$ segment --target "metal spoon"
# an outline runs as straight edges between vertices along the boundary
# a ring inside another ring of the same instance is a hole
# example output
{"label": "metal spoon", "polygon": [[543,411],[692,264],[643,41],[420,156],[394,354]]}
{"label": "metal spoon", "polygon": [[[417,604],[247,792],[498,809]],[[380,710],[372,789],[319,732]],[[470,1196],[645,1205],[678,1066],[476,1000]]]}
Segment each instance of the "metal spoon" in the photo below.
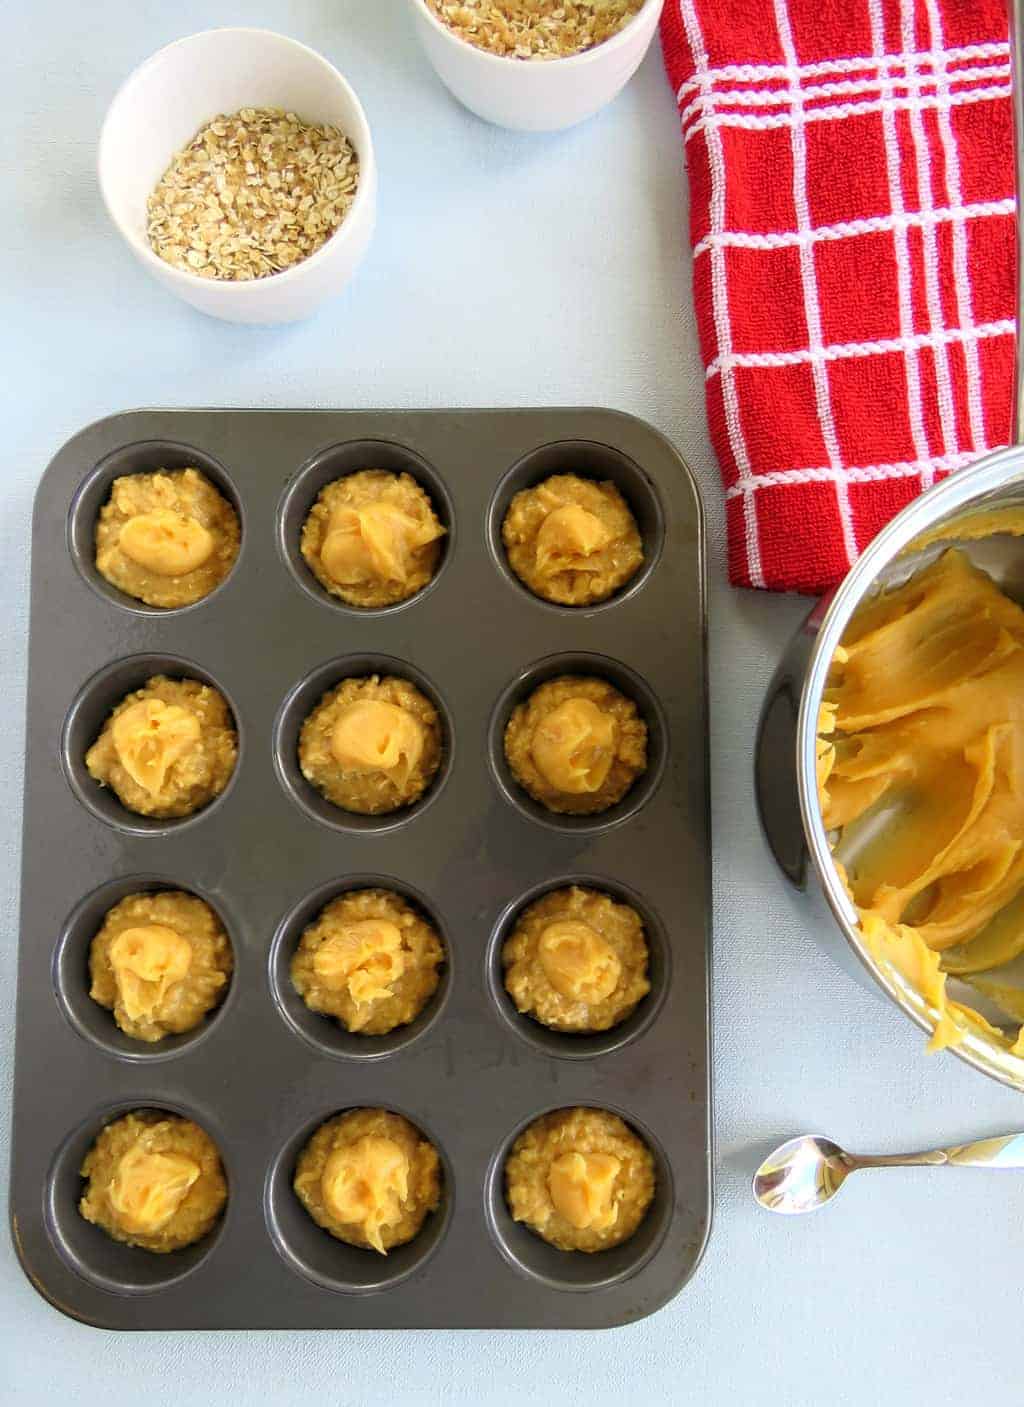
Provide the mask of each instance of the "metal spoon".
{"label": "metal spoon", "polygon": [[767,1210],[785,1215],[793,1215],[816,1210],[825,1205],[838,1193],[850,1173],[867,1168],[934,1166],[986,1167],[1000,1169],[1024,1169],[1024,1133],[984,1139],[964,1145],[909,1154],[860,1156],[849,1154],[832,1141],[820,1136],[804,1135],[785,1142],[764,1160],[753,1177],[753,1194],[757,1202]]}

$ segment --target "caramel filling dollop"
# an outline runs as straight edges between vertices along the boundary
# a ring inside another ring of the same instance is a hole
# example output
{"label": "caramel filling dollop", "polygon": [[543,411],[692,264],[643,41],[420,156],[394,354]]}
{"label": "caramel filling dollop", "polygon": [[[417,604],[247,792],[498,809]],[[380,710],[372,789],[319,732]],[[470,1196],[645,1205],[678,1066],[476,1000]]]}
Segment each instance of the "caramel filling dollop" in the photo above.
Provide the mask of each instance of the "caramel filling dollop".
{"label": "caramel filling dollop", "polygon": [[321,1179],[321,1190],[326,1207],[339,1221],[360,1226],[371,1246],[381,1253],[385,1253],[381,1232],[383,1228],[399,1221],[408,1192],[410,1166],[407,1156],[394,1140],[380,1135],[365,1135],[351,1144],[335,1149],[327,1159]]}
{"label": "caramel filling dollop", "polygon": [[[336,991],[347,990],[357,1005],[364,1005],[392,995],[393,985],[402,975],[406,966],[401,931],[395,923],[383,919],[369,918],[343,924],[317,948],[313,958],[314,971],[325,987]],[[354,1021],[351,1028],[359,1029],[358,1021]]]}
{"label": "caramel filling dollop", "polygon": [[124,1154],[119,1161],[108,1192],[109,1202],[121,1226],[130,1233],[143,1234],[159,1231],[172,1219],[200,1175],[200,1166],[192,1159],[182,1154],[151,1152],[139,1147],[133,1147]]}
{"label": "caramel filling dollop", "polygon": [[621,1168],[620,1160],[609,1154],[568,1152],[553,1160],[548,1175],[548,1188],[555,1210],[576,1229],[607,1230],[617,1221],[618,1208],[613,1198],[615,1180]]}
{"label": "caramel filling dollop", "polygon": [[331,516],[320,553],[324,568],[331,578],[341,585],[354,586],[378,581],[403,583],[409,579],[412,554],[440,536],[439,530],[428,524],[419,523],[395,506],[384,502],[374,502],[359,508],[345,507],[336,510]]}
{"label": "caramel filling dollop", "polygon": [[579,505],[572,504],[558,508],[547,515],[537,535],[536,544],[536,558],[538,570],[548,575],[567,570],[588,571],[600,571],[600,564],[587,560],[610,544],[612,535],[607,526],[595,515]]}
{"label": "caramel filling dollop", "polygon": [[109,954],[121,1002],[127,1015],[133,1020],[149,1015],[158,1007],[169,989],[187,975],[192,959],[192,949],[188,940],[175,930],[163,925],[155,924],[130,928],[121,932],[110,945]]}
{"label": "caramel filling dollop", "polygon": [[203,565],[210,558],[215,546],[213,535],[198,521],[168,509],[159,509],[133,516],[122,527],[119,539],[120,549],[138,565],[160,576],[172,577],[184,575]]}
{"label": "caramel filling dollop", "polygon": [[617,730],[614,717],[604,713],[590,699],[570,697],[552,711],[537,728],[531,743],[531,753],[538,768],[550,784],[565,793],[576,794],[597,792],[606,781],[614,756]]}
{"label": "caramel filling dollop", "polygon": [[163,788],[168,772],[200,739],[200,720],[187,709],[152,698],[145,698],[131,705],[118,714],[112,725],[112,739],[119,761],[131,778],[150,795],[158,795]]}
{"label": "caramel filling dollop", "polygon": [[342,710],[334,727],[331,740],[331,750],[336,761],[346,771],[361,773],[380,772],[391,775],[398,785],[404,785],[420,760],[424,747],[424,732],[418,720],[406,710],[391,703],[366,699],[354,701]]}
{"label": "caramel filling dollop", "polygon": [[621,975],[621,963],[609,943],[586,923],[574,920],[559,920],[548,925],[541,934],[538,948],[540,963],[549,982],[563,997],[591,1005],[604,1001],[614,992]]}

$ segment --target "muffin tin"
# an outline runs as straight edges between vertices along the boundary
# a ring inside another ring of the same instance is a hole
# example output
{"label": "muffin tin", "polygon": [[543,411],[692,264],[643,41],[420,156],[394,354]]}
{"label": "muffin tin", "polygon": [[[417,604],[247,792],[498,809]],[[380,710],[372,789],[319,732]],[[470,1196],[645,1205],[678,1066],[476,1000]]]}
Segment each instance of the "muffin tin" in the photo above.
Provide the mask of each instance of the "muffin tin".
{"label": "muffin tin", "polygon": [[[42,480],[35,506],[11,1208],[14,1240],[28,1279],[62,1312],[107,1328],[602,1327],[634,1321],[663,1305],[695,1270],[711,1216],[708,1044],[709,865],[703,536],[700,503],[686,467],[666,440],[644,423],[606,410],[446,412],[140,411],[87,427],[60,451]],[[652,992],[623,1026],[594,1037],[559,1035],[517,1014],[501,983],[500,944],[523,907],[544,892],[576,881],[606,890],[641,910],[651,943]],[[503,1162],[518,1132],[542,1112],[579,1103],[619,1112],[647,1141],[657,1162],[658,1190],[648,1217],[628,1243],[596,1255],[562,1254],[510,1219],[503,1196]],[[87,946],[107,909],[131,891],[167,888],[191,890],[216,908],[232,941],[236,968],[225,1003],[197,1031],[150,1047],[128,1041],[87,995]],[[437,994],[416,1022],[385,1037],[355,1037],[306,1010],[288,983],[288,959],[301,928],[338,892],[374,884],[394,888],[435,920],[449,958]],[[231,1190],[223,1222],[202,1244],[161,1257],[119,1245],[78,1216],[81,1159],[100,1127],[117,1114],[148,1106],[194,1117],[219,1144]],[[159,670],[209,680],[230,701],[239,731],[239,764],[226,792],[199,815],[171,822],[133,816],[88,776],[82,759],[113,703]],[[304,782],[295,759],[297,727],[321,693],[348,673],[403,673],[435,700],[445,725],[445,762],[431,790],[408,811],[375,819],[338,813]],[[116,475],[190,463],[199,466],[239,508],[243,544],[233,573],[207,600],[177,611],[154,611],[122,596],[95,573],[92,525]],[[416,1240],[382,1257],[341,1244],[312,1223],[290,1189],[296,1153],[324,1119],[353,1106],[383,1106],[408,1116],[439,1148],[446,1185],[442,1204]],[[596,672],[635,698],[650,728],[650,769],[621,804],[599,817],[556,817],[533,804],[509,775],[500,744],[508,711],[541,680],[563,672]],[[407,469],[427,488],[449,533],[433,583],[411,602],[380,611],[354,611],[322,592],[297,552],[300,523],[323,483],[359,466]],[[499,525],[512,493],[558,470],[615,480],[633,508],[645,539],[646,567],[618,597],[596,608],[568,609],[537,601],[506,570]]]}

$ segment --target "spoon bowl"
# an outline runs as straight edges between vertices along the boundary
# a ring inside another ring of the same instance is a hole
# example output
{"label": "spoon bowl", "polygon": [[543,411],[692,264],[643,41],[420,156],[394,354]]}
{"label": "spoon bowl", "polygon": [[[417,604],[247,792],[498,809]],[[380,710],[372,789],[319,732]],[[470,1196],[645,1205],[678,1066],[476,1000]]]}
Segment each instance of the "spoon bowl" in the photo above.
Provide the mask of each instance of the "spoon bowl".
{"label": "spoon bowl", "polygon": [[765,1209],[784,1215],[793,1215],[816,1210],[826,1205],[841,1189],[852,1168],[848,1155],[835,1143],[821,1136],[803,1135],[785,1142],[765,1159],[755,1173],[753,1180],[754,1197]]}

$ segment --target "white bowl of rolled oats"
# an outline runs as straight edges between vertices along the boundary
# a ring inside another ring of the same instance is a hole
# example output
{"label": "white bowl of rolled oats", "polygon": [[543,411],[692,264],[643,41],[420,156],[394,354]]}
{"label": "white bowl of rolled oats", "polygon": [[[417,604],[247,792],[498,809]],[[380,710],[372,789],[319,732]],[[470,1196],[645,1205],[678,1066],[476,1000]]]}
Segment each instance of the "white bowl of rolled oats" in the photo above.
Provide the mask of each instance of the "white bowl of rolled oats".
{"label": "white bowl of rolled oats", "polygon": [[167,288],[204,313],[229,321],[260,324],[290,322],[307,316],[347,284],[368,248],[375,224],[377,175],[369,126],[358,98],[340,73],[314,50],[283,36],[257,29],[217,29],[193,35],[159,51],[130,75],[108,109],[99,144],[99,182],[110,216],[139,262]]}
{"label": "white bowl of rolled oats", "polygon": [[515,130],[552,131],[569,127],[593,115],[617,95],[633,75],[650,46],[665,0],[409,0],[421,43],[436,72],[457,99],[483,119]]}

